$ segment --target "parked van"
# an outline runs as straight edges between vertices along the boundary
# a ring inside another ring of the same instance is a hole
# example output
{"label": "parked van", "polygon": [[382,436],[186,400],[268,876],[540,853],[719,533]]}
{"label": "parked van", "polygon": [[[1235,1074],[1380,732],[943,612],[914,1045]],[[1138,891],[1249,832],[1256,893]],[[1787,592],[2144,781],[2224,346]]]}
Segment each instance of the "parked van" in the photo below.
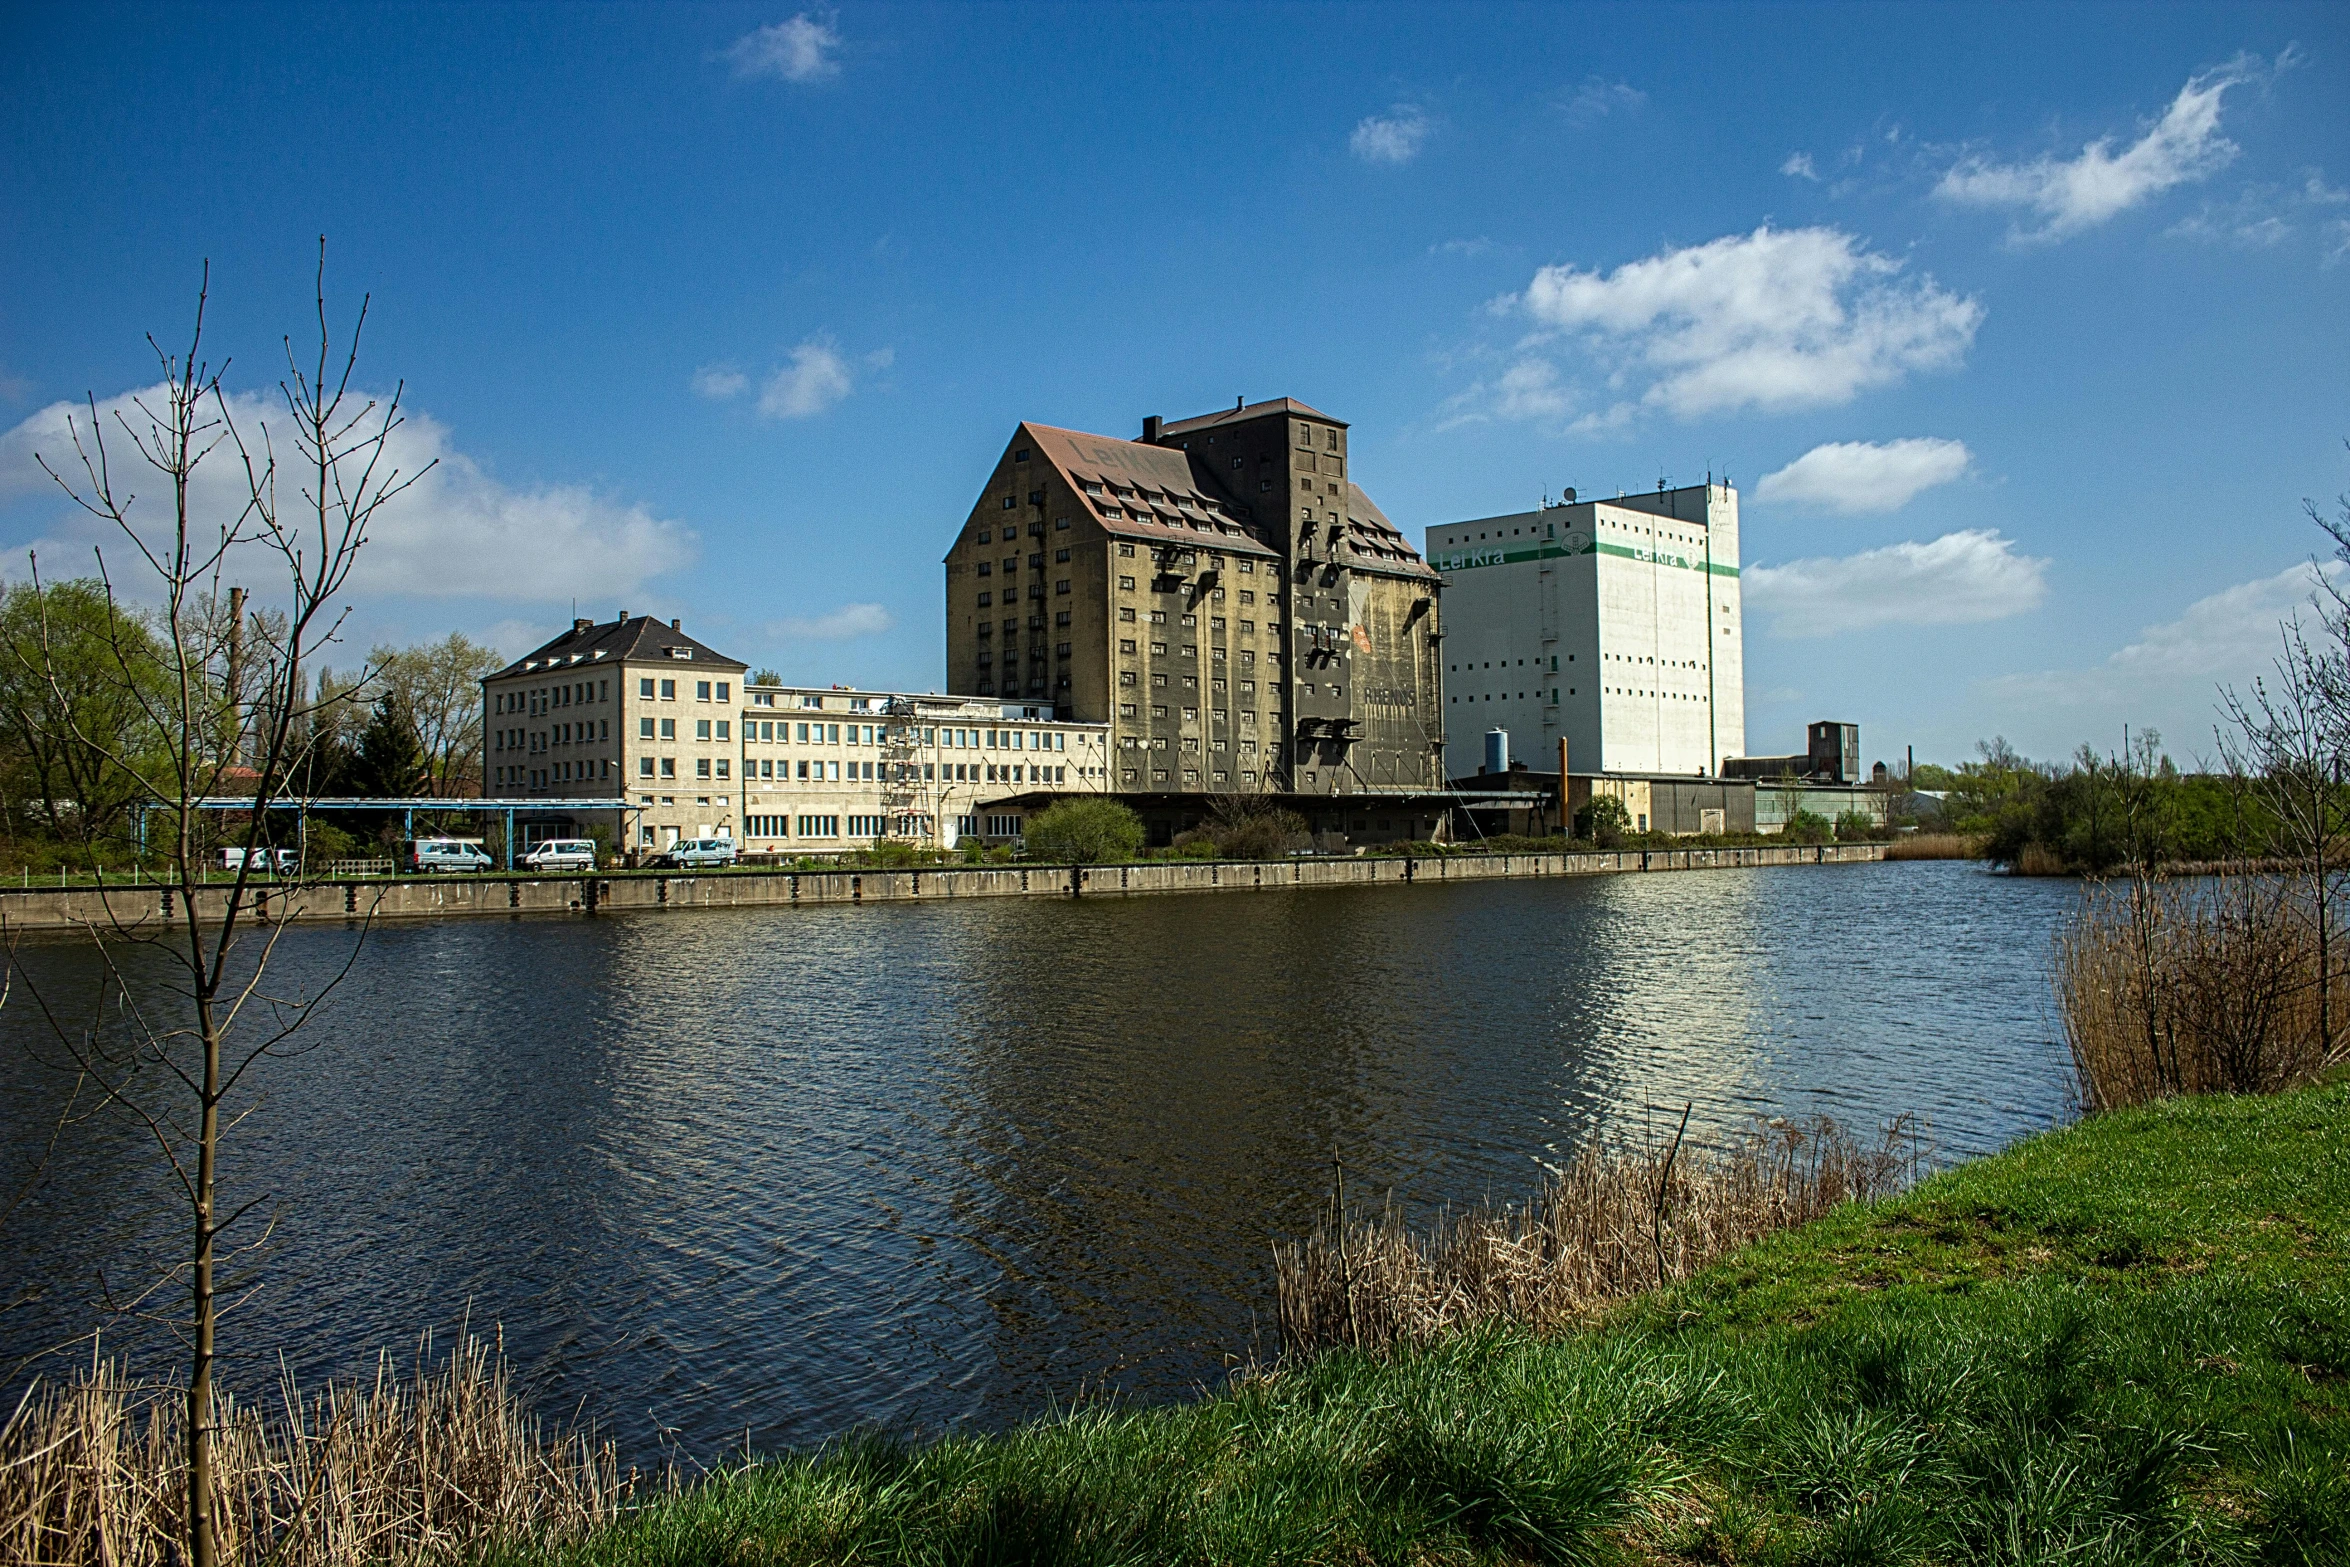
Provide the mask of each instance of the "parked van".
{"label": "parked van", "polygon": [[299,868],[299,852],[293,849],[284,849],[227,847],[220,850],[222,869],[233,872],[244,867],[249,859],[254,874],[294,875]]}
{"label": "parked van", "polygon": [[517,862],[518,867],[535,871],[593,871],[597,866],[597,852],[595,842],[589,839],[547,839],[539,842],[526,851]]}
{"label": "parked van", "polygon": [[409,869],[417,873],[440,874],[480,872],[492,869],[494,862],[479,840],[429,839],[412,841],[407,847],[405,858]]}
{"label": "parked van", "polygon": [[655,865],[679,868],[732,866],[737,859],[738,845],[732,838],[713,837],[707,838],[683,839],[671,845],[653,860]]}

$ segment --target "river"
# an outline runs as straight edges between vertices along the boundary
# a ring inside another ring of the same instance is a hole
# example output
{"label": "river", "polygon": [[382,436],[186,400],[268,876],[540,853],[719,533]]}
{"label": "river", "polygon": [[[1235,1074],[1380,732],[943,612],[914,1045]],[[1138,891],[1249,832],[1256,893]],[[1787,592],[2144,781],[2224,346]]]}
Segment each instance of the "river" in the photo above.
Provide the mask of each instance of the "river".
{"label": "river", "polygon": [[[241,1226],[243,1298],[223,1330],[229,1385],[266,1392],[282,1356],[306,1381],[365,1370],[377,1349],[412,1350],[419,1328],[495,1324],[540,1408],[591,1416],[642,1460],[663,1432],[694,1456],[805,1444],[865,1423],[912,1431],[1003,1426],[1088,1393],[1181,1397],[1270,1342],[1271,1243],[1310,1228],[1341,1155],[1352,1191],[1393,1193],[1416,1210],[1520,1194],[1594,1131],[1696,1106],[1694,1126],[1715,1136],[1760,1115],[1828,1113],[1859,1127],[1914,1112],[1940,1158],[1982,1153],[2065,1117],[2068,1073],[2046,983],[2049,934],[2079,894],[2072,882],[1991,877],[1970,863],[1893,863],[1342,890],[401,923],[369,934],[355,970],[296,1038],[307,1054],[265,1065],[223,1155],[226,1205],[264,1199]],[[12,1403],[30,1353],[89,1331],[101,1292],[143,1284],[184,1241],[166,1170],[142,1131],[107,1115],[67,1127],[39,1183],[0,1227],[0,1314],[0,1389]],[[1,1203],[18,1191],[69,1087],[27,982],[70,1017],[89,1014],[98,969],[84,944],[28,940],[0,1022]],[[313,987],[350,953],[348,932],[300,928],[280,944],[272,989]],[[106,1342],[151,1357],[154,1332],[117,1318]]]}

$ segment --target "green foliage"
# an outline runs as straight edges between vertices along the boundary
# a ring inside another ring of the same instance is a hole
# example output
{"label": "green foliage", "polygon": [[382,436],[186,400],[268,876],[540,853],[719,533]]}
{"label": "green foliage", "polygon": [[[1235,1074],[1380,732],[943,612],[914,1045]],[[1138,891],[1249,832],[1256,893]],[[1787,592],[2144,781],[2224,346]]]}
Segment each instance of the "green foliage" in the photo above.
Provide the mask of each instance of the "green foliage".
{"label": "green foliage", "polygon": [[166,770],[151,709],[163,697],[161,651],[147,626],[112,602],[102,581],[87,579],[45,584],[17,583],[0,595],[0,787],[14,812],[30,804],[39,820],[8,822],[12,838],[27,831],[87,849],[127,838],[130,808]]}
{"label": "green foliage", "polygon": [[2210,862],[2274,852],[2276,825],[2258,793],[2229,775],[2183,774],[2159,748],[2159,735],[2144,730],[2130,758],[2101,757],[2085,745],[2064,765],[2033,762],[2015,753],[2002,738],[1979,745],[1980,759],[1960,767],[1945,813],[1949,829],[1984,840],[1986,856],[1997,862],[2039,870],[2104,874],[2134,863]]}
{"label": "green foliage", "polygon": [[2342,1562],[2350,1547],[2350,1093],[2341,1085],[2283,1096],[2181,1100],[2100,1117],[1929,1180],[1908,1196],[1773,1237],[1590,1332],[1545,1340],[1491,1330],[1386,1359],[1345,1352],[1249,1379],[1197,1403],[1149,1409],[1083,1408],[998,1436],[909,1444],[869,1436],[716,1477],[582,1542],[540,1552],[508,1545],[488,1560],[631,1566],[689,1562],[1660,1562],[1709,1563]]}
{"label": "green foliage", "polygon": [[1877,841],[1890,836],[1890,832],[1866,813],[1854,809],[1839,813],[1835,820],[1833,830],[1835,839],[1844,842],[1862,842]]}
{"label": "green foliage", "polygon": [[1607,848],[1615,847],[1629,830],[1631,823],[1629,812],[1620,799],[1609,795],[1595,795],[1586,805],[1576,811],[1574,818],[1574,837]]}
{"label": "green foliage", "polygon": [[337,792],[369,798],[393,798],[420,794],[428,778],[428,761],[417,730],[402,701],[388,693],[379,699],[342,775]]}
{"label": "green foliage", "polygon": [[1029,858],[1053,863],[1086,864],[1132,859],[1141,848],[1145,832],[1139,817],[1121,802],[1103,797],[1083,797],[1061,800],[1028,820],[1025,836]]}
{"label": "green foliage", "polygon": [[1781,841],[1804,844],[1821,844],[1831,841],[1835,835],[1834,827],[1827,818],[1806,809],[1800,809],[1787,821]]}

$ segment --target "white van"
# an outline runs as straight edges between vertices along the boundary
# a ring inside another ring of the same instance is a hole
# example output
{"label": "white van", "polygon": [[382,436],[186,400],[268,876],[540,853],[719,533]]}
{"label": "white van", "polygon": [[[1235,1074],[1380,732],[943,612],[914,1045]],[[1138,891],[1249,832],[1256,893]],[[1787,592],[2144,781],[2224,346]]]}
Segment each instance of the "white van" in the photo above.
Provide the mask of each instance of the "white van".
{"label": "white van", "polygon": [[725,837],[683,839],[671,845],[654,860],[655,865],[679,868],[732,866],[736,860],[739,847],[734,839]]}
{"label": "white van", "polygon": [[591,871],[596,868],[597,854],[595,842],[589,839],[545,839],[532,846],[517,860],[518,867],[535,871]]}
{"label": "white van", "polygon": [[417,873],[436,874],[481,872],[493,869],[494,861],[478,840],[429,839],[413,841],[408,847],[407,862],[410,870]]}
{"label": "white van", "polygon": [[293,849],[284,849],[227,847],[220,850],[222,869],[233,872],[244,867],[249,859],[253,873],[286,876],[294,874],[299,867],[299,852]]}

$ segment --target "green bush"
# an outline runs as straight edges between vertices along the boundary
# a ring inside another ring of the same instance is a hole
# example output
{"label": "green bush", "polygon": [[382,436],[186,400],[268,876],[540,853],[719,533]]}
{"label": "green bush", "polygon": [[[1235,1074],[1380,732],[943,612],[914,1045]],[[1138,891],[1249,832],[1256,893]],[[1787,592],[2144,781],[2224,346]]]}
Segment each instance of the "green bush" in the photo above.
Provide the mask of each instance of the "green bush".
{"label": "green bush", "polygon": [[1055,863],[1088,864],[1131,859],[1142,846],[1145,834],[1141,821],[1131,809],[1116,800],[1097,797],[1062,800],[1029,819],[1025,833],[1029,858]]}
{"label": "green bush", "polygon": [[1783,834],[1785,841],[1806,844],[1823,844],[1831,841],[1835,835],[1833,826],[1828,819],[1812,811],[1799,809],[1788,821]]}
{"label": "green bush", "polygon": [[1601,795],[1595,797],[1574,814],[1574,837],[1606,848],[1614,848],[1620,843],[1630,826],[1630,815],[1621,800],[1613,796]]}

